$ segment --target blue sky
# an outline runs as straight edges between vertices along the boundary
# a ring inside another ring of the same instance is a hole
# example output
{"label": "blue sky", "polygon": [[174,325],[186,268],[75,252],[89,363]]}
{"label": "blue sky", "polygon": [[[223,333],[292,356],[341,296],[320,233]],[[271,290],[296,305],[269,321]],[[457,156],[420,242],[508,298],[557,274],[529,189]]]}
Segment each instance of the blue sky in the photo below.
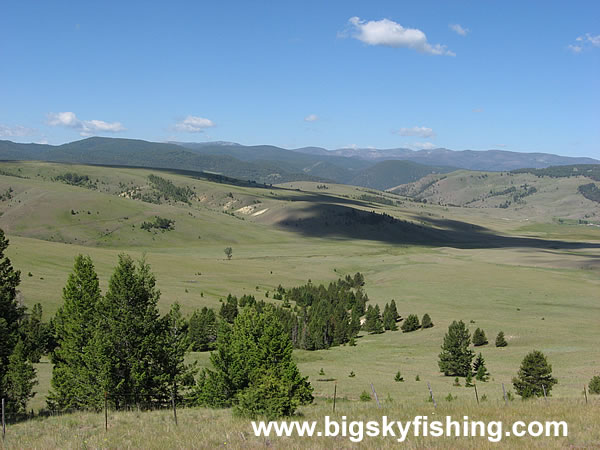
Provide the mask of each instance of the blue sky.
{"label": "blue sky", "polygon": [[58,144],[92,135],[186,141],[226,140],[249,144],[268,143],[285,147],[318,146],[333,148],[352,146],[471,149],[503,149],[519,151],[538,151],[600,158],[600,1],[357,1],[81,2],[4,1],[0,10],[0,139]]}

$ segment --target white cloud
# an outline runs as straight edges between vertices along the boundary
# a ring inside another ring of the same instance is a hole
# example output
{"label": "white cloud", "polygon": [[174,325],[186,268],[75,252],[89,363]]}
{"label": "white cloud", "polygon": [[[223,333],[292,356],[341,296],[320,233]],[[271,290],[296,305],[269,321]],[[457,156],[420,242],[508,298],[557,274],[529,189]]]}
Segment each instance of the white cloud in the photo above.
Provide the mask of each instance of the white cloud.
{"label": "white cloud", "polygon": [[574,53],[581,53],[583,49],[583,47],[579,45],[568,45],[568,48]]}
{"label": "white cloud", "polygon": [[126,130],[120,122],[107,122],[100,120],[85,120],[83,121],[77,118],[76,114],[72,112],[60,112],[58,113],[49,113],[47,123],[52,126],[64,126],[79,131],[81,136],[90,136],[99,133],[116,133]]}
{"label": "white cloud", "polygon": [[21,137],[33,135],[37,133],[36,130],[22,126],[18,125],[14,126],[7,126],[0,124],[0,137]]}
{"label": "white cloud", "polygon": [[578,37],[574,40],[579,44],[571,44],[566,47],[575,53],[581,53],[585,48],[594,47],[600,47],[600,35],[595,35],[595,36],[590,33],[586,33],[586,34]]}
{"label": "white cloud", "polygon": [[436,148],[438,147],[434,144],[430,142],[423,142],[421,143],[414,143],[409,146],[410,148],[414,149],[423,150],[427,150]]}
{"label": "white cloud", "polygon": [[462,36],[466,36],[467,34],[470,30],[466,28],[464,28],[459,24],[450,24],[449,27],[451,30]]}
{"label": "white cloud", "polygon": [[471,110],[473,111],[471,112],[477,113],[481,113],[485,110],[482,108],[475,108]]}
{"label": "white cloud", "polygon": [[447,50],[445,45],[438,44],[434,45],[429,44],[425,33],[418,29],[405,28],[399,24],[388,19],[384,19],[377,21],[366,21],[362,20],[358,17],[353,17],[348,20],[352,28],[352,37],[353,37],[369,45],[380,45],[398,48],[410,48],[420,52],[435,55],[442,55],[455,56],[455,53]]}
{"label": "white cloud", "polygon": [[304,121],[309,122],[314,122],[319,120],[319,117],[315,114],[310,114],[304,118]]}
{"label": "white cloud", "polygon": [[400,128],[397,133],[401,136],[416,136],[424,138],[434,137],[435,135],[434,131],[431,128],[414,126],[410,128]]}
{"label": "white cloud", "polygon": [[215,126],[214,122],[208,119],[200,117],[194,116],[187,116],[185,119],[179,122],[174,126],[175,130],[184,132],[197,133],[203,132],[205,129],[210,128]]}

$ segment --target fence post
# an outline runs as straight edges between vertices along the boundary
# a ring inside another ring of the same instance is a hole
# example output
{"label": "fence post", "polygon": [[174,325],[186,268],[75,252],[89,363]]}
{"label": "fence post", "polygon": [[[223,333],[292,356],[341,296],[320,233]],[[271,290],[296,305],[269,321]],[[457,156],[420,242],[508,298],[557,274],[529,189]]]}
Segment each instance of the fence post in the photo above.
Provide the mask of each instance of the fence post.
{"label": "fence post", "polygon": [[436,401],[435,401],[433,392],[429,382],[427,382],[427,384],[430,394],[435,409],[437,406]]}
{"label": "fence post", "polygon": [[545,401],[547,401],[547,397],[546,392],[545,385],[542,385],[544,397]]}
{"label": "fence post", "polygon": [[5,400],[6,399],[2,398],[1,403],[2,425],[2,437],[3,441],[5,437],[5,430],[6,432],[5,425]]}
{"label": "fence post", "polygon": [[474,387],[477,403],[479,406],[479,400],[477,388],[476,383],[474,383]]}
{"label": "fence post", "polygon": [[337,383],[335,383],[334,385],[334,389],[333,406],[333,412],[335,412],[336,402]]}
{"label": "fence post", "polygon": [[507,396],[505,388],[504,383],[502,383],[503,397],[504,397],[505,405],[509,405],[508,404]]}
{"label": "fence post", "polygon": [[585,385],[584,386],[584,392],[586,404],[588,404],[587,389]]}
{"label": "fence post", "polygon": [[108,424],[107,415],[107,393],[105,390],[104,397],[104,406],[105,424],[105,431],[107,431]]}
{"label": "fence post", "polygon": [[373,383],[371,383],[371,387],[375,397],[377,405],[378,405],[378,408],[381,408],[380,402],[379,402],[377,394],[374,388]]}
{"label": "fence post", "polygon": [[171,399],[172,401],[172,407],[174,416],[174,420],[176,427],[178,424],[177,415],[176,411],[175,392],[176,391],[173,391]]}

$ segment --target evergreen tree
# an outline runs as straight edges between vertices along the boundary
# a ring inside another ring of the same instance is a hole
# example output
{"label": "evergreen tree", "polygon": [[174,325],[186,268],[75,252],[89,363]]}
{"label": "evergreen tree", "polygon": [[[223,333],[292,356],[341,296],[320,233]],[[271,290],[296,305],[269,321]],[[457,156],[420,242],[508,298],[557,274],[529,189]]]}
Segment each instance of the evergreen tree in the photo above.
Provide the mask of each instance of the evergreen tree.
{"label": "evergreen tree", "polygon": [[393,318],[394,322],[397,322],[400,317],[397,310],[396,303],[394,299],[392,299],[390,303],[390,312]]}
{"label": "evergreen tree", "polygon": [[41,357],[46,351],[48,343],[48,328],[42,321],[42,305],[38,303],[33,307],[29,316],[22,326],[24,339],[25,350],[29,360],[34,363],[38,363]]}
{"label": "evergreen tree", "polygon": [[91,258],[87,256],[78,255],[75,260],[73,271],[69,276],[66,285],[63,289],[63,304],[58,311],[53,322],[56,345],[52,358],[54,364],[51,383],[52,388],[48,398],[48,403],[51,409],[77,408],[93,404],[99,405],[102,400],[103,393],[98,385],[96,377],[96,369],[92,362],[93,355],[90,346],[98,321],[97,308],[101,298],[99,283]]}
{"label": "evergreen tree", "polygon": [[489,374],[485,365],[485,361],[481,353],[479,353],[475,360],[473,364],[473,372],[475,375],[476,379],[480,381],[485,382],[489,379]]}
{"label": "evergreen tree", "polygon": [[465,387],[473,387],[474,385],[472,381],[472,374],[469,372],[466,377],[465,382]]}
{"label": "evergreen tree", "polygon": [[544,388],[548,396],[552,388],[558,382],[556,378],[552,377],[552,366],[548,363],[545,355],[541,351],[534,350],[525,356],[522,362],[517,377],[513,378],[513,385],[516,391],[522,398],[538,397],[543,396]]}
{"label": "evergreen tree", "polygon": [[419,322],[418,316],[414,314],[410,314],[403,322],[401,328],[402,331],[406,333],[406,332],[410,332],[418,330],[421,326]]}
{"label": "evergreen tree", "polygon": [[93,349],[94,359],[100,388],[110,394],[110,398],[117,408],[126,405],[145,403],[168,396],[169,388],[161,377],[161,366],[159,362],[162,355],[162,329],[157,306],[160,294],[155,285],[155,278],[146,263],[142,260],[137,267],[129,256],[122,254],[110,280],[107,293],[99,304],[98,327],[94,336]]}
{"label": "evergreen tree", "polygon": [[403,382],[404,380],[404,378],[402,376],[400,371],[398,371],[395,376],[394,380],[397,382]]}
{"label": "evergreen tree", "polygon": [[161,377],[160,383],[168,387],[172,397],[177,400],[180,399],[180,394],[183,388],[192,386],[194,383],[195,364],[189,366],[185,362],[185,355],[190,345],[188,333],[188,325],[181,314],[180,306],[177,302],[171,305],[169,313],[161,319],[161,340],[159,343],[159,359],[161,367],[160,377]]}
{"label": "evergreen tree", "polygon": [[470,334],[464,322],[460,321],[459,322],[453,321],[445,335],[442,347],[442,351],[439,356],[439,369],[447,376],[467,376],[471,371],[471,364],[474,354],[469,348],[471,341]]}
{"label": "evergreen tree", "polygon": [[36,377],[36,373],[31,362],[27,358],[26,348],[22,340],[19,340],[10,356],[8,365],[3,382],[5,394],[8,400],[7,406],[9,414],[20,415],[25,414],[28,400],[34,396],[33,387],[38,384]]}
{"label": "evergreen tree", "polygon": [[192,351],[207,351],[213,348],[217,338],[217,319],[214,310],[203,306],[202,310],[198,310],[193,313],[189,321],[189,330],[188,332]]}
{"label": "evergreen tree", "polygon": [[292,357],[292,345],[288,335],[284,331],[272,305],[266,305],[261,314],[253,308],[245,309],[236,319],[231,328],[224,324],[225,329],[219,330],[216,351],[211,354],[212,369],[205,369],[198,382],[197,402],[202,405],[217,407],[236,405],[236,413],[252,417],[263,415],[272,418],[291,415],[298,406],[312,402],[312,388],[306,378],[301,376]]}
{"label": "evergreen tree", "polygon": [[422,329],[430,328],[434,326],[430,317],[429,314],[425,313],[422,319]]}
{"label": "evergreen tree", "polygon": [[219,314],[224,320],[231,324],[233,323],[238,314],[238,305],[237,298],[229,294],[225,302],[221,306]]}
{"label": "evergreen tree", "polygon": [[489,342],[488,341],[483,330],[479,328],[477,328],[474,333],[473,336],[473,345],[476,346],[480,346],[485,345]]}
{"label": "evergreen tree", "polygon": [[364,330],[372,334],[378,334],[384,331],[383,327],[383,323],[381,319],[380,310],[378,305],[373,306],[369,305],[367,309],[366,315],[366,319],[364,325]]}
{"label": "evergreen tree", "polygon": [[387,304],[386,304],[384,309],[383,318],[383,323],[385,330],[389,330],[394,331],[398,330],[398,329],[392,308]]}
{"label": "evergreen tree", "polygon": [[592,394],[600,394],[600,376],[593,376],[589,383],[588,388],[589,393]]}
{"label": "evergreen tree", "polygon": [[20,337],[19,325],[24,316],[25,308],[18,303],[17,296],[17,288],[20,282],[20,271],[15,271],[8,257],[5,256],[5,252],[8,247],[9,242],[5,237],[4,233],[0,228],[0,397],[6,397],[9,404],[11,400],[7,393],[6,376],[9,365],[9,359],[13,353]]}
{"label": "evergreen tree", "polygon": [[497,336],[496,338],[495,345],[497,347],[503,347],[507,346],[507,343],[505,339],[503,331],[500,331]]}
{"label": "evergreen tree", "polygon": [[351,319],[349,325],[349,335],[351,339],[357,335],[360,330],[361,326],[360,321],[361,318],[359,313],[357,309],[353,307],[351,314]]}

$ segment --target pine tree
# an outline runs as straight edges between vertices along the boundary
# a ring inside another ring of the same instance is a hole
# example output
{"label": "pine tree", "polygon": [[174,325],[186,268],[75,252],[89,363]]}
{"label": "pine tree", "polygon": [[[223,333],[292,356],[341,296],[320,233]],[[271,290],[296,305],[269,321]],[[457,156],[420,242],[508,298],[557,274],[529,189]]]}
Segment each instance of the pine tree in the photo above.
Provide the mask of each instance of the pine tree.
{"label": "pine tree", "polygon": [[429,314],[425,313],[422,319],[422,326],[421,324],[422,329],[430,328],[434,326],[430,317]]}
{"label": "pine tree", "polygon": [[404,380],[404,378],[402,376],[400,371],[398,371],[395,376],[394,380],[397,382],[403,382]]}
{"label": "pine tree", "polygon": [[41,304],[37,303],[33,307],[29,316],[24,322],[22,326],[24,340],[25,350],[29,360],[34,363],[38,363],[46,350],[48,342],[48,327],[42,321],[42,316],[43,312]]}
{"label": "pine tree", "polygon": [[410,332],[418,330],[421,326],[419,322],[418,316],[414,314],[410,314],[403,322],[401,328],[402,331],[406,333],[406,332]]}
{"label": "pine tree", "polygon": [[181,314],[180,306],[177,302],[171,305],[169,313],[161,319],[161,339],[159,343],[159,359],[161,367],[160,375],[162,384],[167,387],[171,394],[172,398],[179,400],[181,391],[194,384],[194,374],[196,371],[195,364],[189,365],[185,363],[185,357],[187,350],[190,346],[188,334],[188,325]]}
{"label": "pine tree", "polygon": [[465,382],[465,387],[473,387],[474,385],[472,381],[472,374],[469,372],[466,377]]}
{"label": "pine tree", "polygon": [[99,323],[94,338],[92,351],[101,389],[110,393],[110,398],[116,407],[150,402],[157,398],[164,398],[168,389],[161,377],[161,368],[158,361],[161,357],[161,326],[157,305],[160,293],[155,286],[155,278],[145,261],[140,261],[137,267],[130,257],[122,254],[110,279],[107,293],[100,303]]}
{"label": "pine tree", "polygon": [[507,346],[507,343],[505,339],[503,331],[500,331],[497,336],[496,338],[495,345],[497,347],[503,347]]}
{"label": "pine tree", "polygon": [[390,312],[393,318],[394,322],[397,322],[400,316],[398,313],[395,301],[393,298],[390,303]]}
{"label": "pine tree", "polygon": [[383,323],[385,330],[389,330],[394,331],[398,330],[398,329],[392,308],[386,303],[385,307],[384,308],[383,319]]}
{"label": "pine tree", "polygon": [[546,395],[550,395],[550,392],[553,386],[558,383],[557,379],[552,376],[552,366],[548,363],[545,355],[541,351],[534,350],[525,356],[522,362],[517,377],[513,378],[513,385],[518,395],[523,398],[538,397],[543,396],[545,388]]}
{"label": "pine tree", "polygon": [[374,306],[370,305],[367,309],[366,316],[366,320],[364,326],[364,330],[372,334],[378,334],[383,332],[383,322],[382,322],[379,308],[378,304]]}
{"label": "pine tree", "polygon": [[600,394],[600,376],[593,376],[589,383],[588,388],[588,392],[591,394],[596,394],[596,395]]}
{"label": "pine tree", "polygon": [[211,354],[211,362],[214,369],[205,369],[198,382],[197,403],[208,406],[217,407],[236,405],[236,413],[251,417],[262,415],[272,418],[291,415],[298,406],[313,402],[312,388],[306,378],[301,376],[292,357],[292,347],[289,336],[285,333],[272,305],[266,305],[261,314],[253,308],[245,309],[236,319],[231,329],[219,330],[216,351]]}
{"label": "pine tree", "polygon": [[56,342],[57,346],[52,356],[52,360],[54,364],[51,383],[52,388],[48,398],[48,403],[51,409],[59,409],[76,408],[94,404],[99,405],[102,400],[103,393],[96,379],[96,369],[92,361],[93,353],[90,348],[91,342],[95,332],[98,321],[97,308],[101,299],[99,283],[91,257],[79,255],[75,260],[73,271],[69,276],[66,285],[63,289],[63,304],[59,309],[53,322]]}
{"label": "pine tree", "polygon": [[7,405],[9,414],[20,415],[26,413],[26,408],[28,400],[34,396],[33,387],[38,384],[36,377],[36,373],[31,362],[27,358],[25,346],[22,340],[19,340],[16,345],[9,359],[8,365],[3,382],[5,394],[8,399]]}
{"label": "pine tree", "polygon": [[225,302],[221,306],[219,314],[221,318],[225,320],[231,324],[233,323],[238,314],[238,305],[237,298],[229,294]]}
{"label": "pine tree", "polygon": [[6,397],[10,403],[11,400],[6,391],[5,378],[9,364],[9,359],[13,353],[20,337],[19,323],[23,319],[25,308],[18,303],[17,296],[17,288],[20,283],[20,271],[14,270],[8,257],[5,256],[5,252],[8,247],[9,242],[5,237],[4,233],[0,228],[0,397]]}
{"label": "pine tree", "polygon": [[485,365],[485,361],[481,353],[479,353],[475,360],[473,364],[473,373],[475,374],[475,378],[480,381],[485,382],[489,379],[489,374]]}
{"label": "pine tree", "polygon": [[488,341],[483,330],[479,328],[477,328],[474,333],[473,336],[473,345],[476,346],[480,346],[485,345],[489,342]]}
{"label": "pine tree", "polygon": [[471,371],[471,364],[474,354],[469,348],[471,341],[469,332],[463,321],[458,322],[454,321],[449,327],[442,346],[442,351],[439,356],[439,363],[440,371],[447,376],[467,376]]}
{"label": "pine tree", "polygon": [[207,351],[213,348],[217,338],[217,319],[214,310],[203,306],[202,310],[198,310],[193,313],[189,321],[189,337],[191,345],[191,349],[194,351]]}

